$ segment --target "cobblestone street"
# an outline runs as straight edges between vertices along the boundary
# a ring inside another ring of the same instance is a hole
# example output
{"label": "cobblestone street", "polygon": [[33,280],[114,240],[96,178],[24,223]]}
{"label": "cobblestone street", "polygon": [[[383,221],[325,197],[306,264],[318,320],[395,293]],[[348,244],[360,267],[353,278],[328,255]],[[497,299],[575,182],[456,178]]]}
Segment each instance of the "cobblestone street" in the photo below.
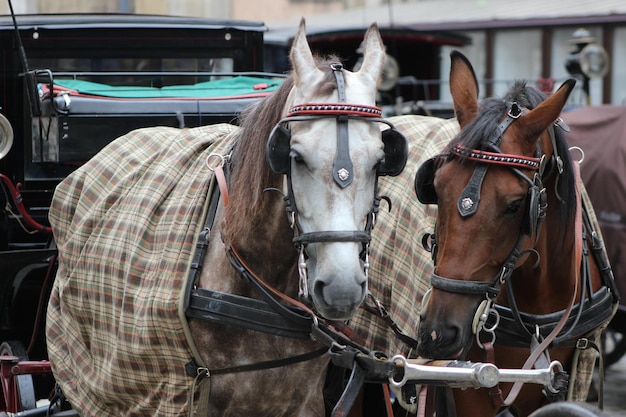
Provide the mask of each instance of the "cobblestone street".
{"label": "cobblestone street", "polygon": [[626,416],[626,355],[620,361],[610,366],[606,371],[604,387],[604,410],[606,414],[612,417],[622,417]]}

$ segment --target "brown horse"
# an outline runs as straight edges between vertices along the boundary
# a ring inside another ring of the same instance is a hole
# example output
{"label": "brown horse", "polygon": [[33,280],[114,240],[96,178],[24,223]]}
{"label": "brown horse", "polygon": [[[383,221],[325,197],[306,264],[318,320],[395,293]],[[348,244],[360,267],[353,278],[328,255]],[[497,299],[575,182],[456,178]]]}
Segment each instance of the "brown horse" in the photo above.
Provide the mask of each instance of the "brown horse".
{"label": "brown horse", "polygon": [[[452,52],[450,87],[461,132],[449,144],[444,153],[424,163],[417,172],[415,186],[420,202],[438,204],[437,222],[429,244],[436,265],[431,277],[432,288],[424,301],[418,333],[420,356],[437,359],[468,359],[474,361],[492,361],[500,368],[546,367],[550,360],[559,360],[569,373],[576,363],[574,346],[589,347],[612,315],[616,300],[610,270],[603,276],[595,258],[586,254],[599,248],[600,240],[590,225],[579,194],[580,182],[563,133],[567,127],[558,118],[575,83],[569,79],[550,98],[522,82],[517,82],[503,99],[493,98],[478,102],[478,84],[471,64],[461,53]],[[518,416],[526,416],[546,402],[540,385],[501,384],[493,389],[454,390],[455,410],[458,416],[495,416],[502,407],[513,406]],[[567,384],[555,384],[546,390],[555,399],[563,399]],[[586,394],[589,381],[587,376],[579,390]],[[574,381],[570,381],[570,392],[574,390]],[[445,415],[455,415],[449,408]]]}
{"label": "brown horse", "polygon": [[59,269],[48,307],[47,338],[53,374],[72,404],[83,416],[190,415],[225,416],[284,416],[321,417],[325,412],[322,390],[328,362],[328,343],[311,339],[311,334],[324,320],[349,320],[368,294],[369,245],[380,198],[377,187],[378,176],[402,172],[407,156],[406,139],[392,128],[379,129],[381,124],[389,125],[374,102],[384,63],[385,50],[376,25],[372,25],[364,37],[364,64],[358,72],[346,71],[339,62],[315,59],[307,43],[303,20],[296,35],[290,57],[294,70],[276,92],[243,114],[241,126],[217,125],[185,130],[158,128],[136,130],[117,140],[59,184],[49,213],[60,255]]}

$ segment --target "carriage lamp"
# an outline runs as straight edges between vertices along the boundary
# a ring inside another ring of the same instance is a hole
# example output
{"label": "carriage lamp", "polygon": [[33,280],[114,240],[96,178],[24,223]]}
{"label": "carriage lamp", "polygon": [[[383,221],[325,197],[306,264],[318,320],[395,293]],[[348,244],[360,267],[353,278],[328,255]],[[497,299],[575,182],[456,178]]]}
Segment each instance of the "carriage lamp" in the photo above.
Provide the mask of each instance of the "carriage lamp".
{"label": "carriage lamp", "polygon": [[565,67],[569,74],[583,79],[583,90],[586,96],[587,104],[590,104],[589,84],[589,80],[593,78],[603,78],[609,72],[609,56],[605,49],[600,45],[595,43],[595,39],[588,30],[579,27],[572,35],[569,41],[574,47],[565,60]]}
{"label": "carriage lamp", "polygon": [[7,155],[11,148],[13,143],[13,130],[11,125],[8,119],[4,115],[0,114],[0,160],[4,158]]}
{"label": "carriage lamp", "polygon": [[[381,81],[377,90],[385,92],[392,90],[396,85],[399,78],[400,68],[396,59],[388,53],[385,54],[385,59]],[[359,56],[353,68],[353,71],[358,71],[363,63],[363,55],[364,47],[362,42],[356,51]]]}

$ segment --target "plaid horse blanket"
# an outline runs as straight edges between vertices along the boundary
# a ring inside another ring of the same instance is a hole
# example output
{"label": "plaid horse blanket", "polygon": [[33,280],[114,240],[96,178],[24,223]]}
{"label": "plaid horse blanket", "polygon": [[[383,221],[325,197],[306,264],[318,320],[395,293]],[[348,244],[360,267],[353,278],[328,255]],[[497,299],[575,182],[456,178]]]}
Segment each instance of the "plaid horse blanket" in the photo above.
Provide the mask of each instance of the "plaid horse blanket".
{"label": "plaid horse blanket", "polygon": [[[58,272],[49,302],[47,328],[49,355],[56,379],[76,410],[86,416],[178,416],[188,413],[188,396],[194,380],[185,373],[185,364],[194,358],[200,363],[188,331],[181,300],[196,239],[202,225],[212,174],[205,162],[210,153],[226,153],[232,145],[237,128],[228,124],[184,130],[160,127],[136,130],[114,141],[91,160],[68,177],[57,187],[50,211],[50,219],[60,254]],[[401,177],[380,179],[381,193],[390,197],[393,205],[389,212],[381,211],[373,236],[370,287],[377,298],[385,305],[401,327],[414,337],[421,298],[429,285],[430,255],[421,248],[421,235],[433,229],[435,208],[420,205],[412,191],[414,174],[422,160],[439,152],[458,129],[454,121],[418,116],[394,117],[394,123],[410,140],[409,161]],[[407,352],[386,325],[368,313],[357,315],[351,323],[372,347],[391,354]]]}
{"label": "plaid horse blanket", "polygon": [[[395,127],[407,137],[409,144],[409,156],[403,172],[398,177],[383,177],[379,179],[380,194],[389,197],[392,206],[388,208],[382,203],[372,235],[370,254],[369,289],[373,296],[385,306],[390,316],[404,333],[416,338],[422,296],[430,286],[430,276],[433,266],[431,254],[422,248],[422,235],[433,232],[437,210],[436,206],[420,204],[414,192],[414,181],[417,170],[423,161],[442,152],[447,144],[460,130],[456,119],[444,119],[426,116],[408,115],[389,118]],[[366,341],[367,346],[385,353],[409,355],[410,351],[383,320],[379,320],[370,313],[360,308],[359,312],[349,323]]]}
{"label": "plaid horse blanket", "polygon": [[[49,301],[46,333],[50,360],[55,378],[76,410],[83,416],[181,416],[188,414],[190,392],[194,386],[193,378],[186,375],[185,366],[192,358],[201,363],[189,331],[182,306],[189,268],[198,233],[202,227],[212,179],[206,160],[210,153],[226,154],[233,143],[238,127],[222,124],[184,130],[160,127],[134,131],[112,142],[90,161],[69,176],[57,187],[50,210],[50,220],[59,250],[59,268]],[[436,206],[423,206],[413,192],[415,172],[424,160],[440,153],[459,129],[456,121],[423,116],[400,116],[389,119],[409,138],[409,159],[401,176],[380,178],[380,194],[389,197],[392,204],[388,212],[382,204],[372,236],[369,286],[373,296],[381,302],[402,331],[415,338],[422,296],[430,286],[431,256],[422,247],[422,236],[434,229]],[[410,349],[399,340],[385,322],[362,309],[348,324],[365,339],[366,346],[389,354],[411,355]],[[589,357],[579,368],[590,379],[594,361]],[[587,383],[578,384],[586,396]]]}
{"label": "plaid horse blanket", "polygon": [[162,127],[136,130],[115,140],[91,160],[64,180],[56,189],[49,216],[59,251],[59,267],[48,306],[46,333],[50,360],[55,378],[75,409],[83,416],[184,416],[188,410],[188,398],[193,379],[185,374],[185,364],[195,356],[180,303],[197,237],[202,225],[212,174],[205,161],[210,153],[227,154],[233,142],[236,126],[221,124],[185,130]]}

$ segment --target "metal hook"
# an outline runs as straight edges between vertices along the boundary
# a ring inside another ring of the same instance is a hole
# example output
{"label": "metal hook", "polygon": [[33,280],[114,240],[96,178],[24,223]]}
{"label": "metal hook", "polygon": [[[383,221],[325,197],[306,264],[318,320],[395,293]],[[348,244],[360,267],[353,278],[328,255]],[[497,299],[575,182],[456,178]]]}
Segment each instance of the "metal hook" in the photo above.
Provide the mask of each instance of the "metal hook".
{"label": "metal hook", "polygon": [[308,278],[306,261],[304,255],[304,244],[300,248],[300,252],[298,260],[299,285],[298,296],[304,299],[308,299],[309,295],[308,286]]}

